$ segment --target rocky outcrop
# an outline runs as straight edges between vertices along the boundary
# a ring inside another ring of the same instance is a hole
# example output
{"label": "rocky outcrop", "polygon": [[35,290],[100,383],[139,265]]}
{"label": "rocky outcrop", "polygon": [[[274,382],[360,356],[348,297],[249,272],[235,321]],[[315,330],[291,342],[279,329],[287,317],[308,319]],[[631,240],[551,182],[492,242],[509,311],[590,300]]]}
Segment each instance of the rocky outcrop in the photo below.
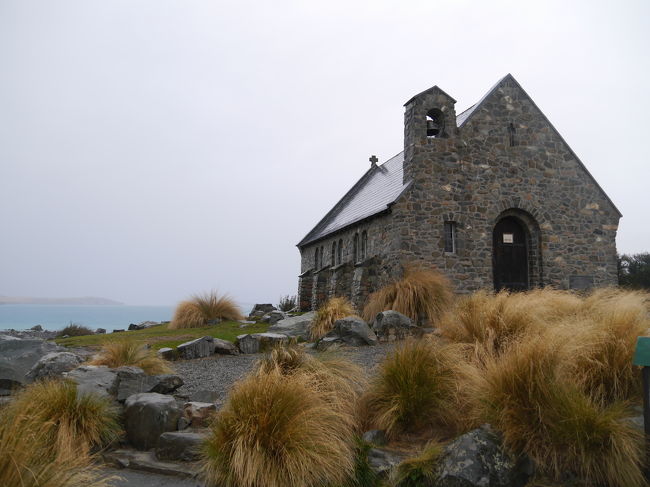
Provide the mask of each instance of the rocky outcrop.
{"label": "rocky outcrop", "polygon": [[178,358],[187,360],[206,357],[215,353],[215,345],[214,338],[210,336],[205,336],[182,344],[177,347]]}
{"label": "rocky outcrop", "polygon": [[261,318],[266,314],[277,309],[276,307],[271,304],[255,304],[249,315],[250,317],[254,317]]}
{"label": "rocky outcrop", "polygon": [[78,394],[96,394],[106,397],[111,397],[117,395],[118,377],[116,370],[104,366],[82,365],[71,371],[63,374],[64,377],[76,383]]}
{"label": "rocky outcrop", "polygon": [[272,325],[284,319],[288,316],[284,311],[276,310],[271,312],[264,315],[260,321]]}
{"label": "rocky outcrop", "polygon": [[317,344],[317,349],[322,350],[326,349],[333,344],[343,344],[351,346],[377,345],[377,337],[364,320],[355,316],[349,316],[335,322],[332,330],[323,337]]}
{"label": "rocky outcrop", "polygon": [[140,393],[146,393],[153,392],[163,394],[170,394],[183,385],[183,381],[179,376],[171,374],[155,375],[147,375],[141,368],[132,366],[116,368],[118,379],[116,392],[118,402],[123,402],[132,395]]}
{"label": "rocky outcrop", "polygon": [[52,352],[64,351],[64,349],[53,343],[44,340],[32,338],[26,339],[22,339],[4,334],[0,336],[0,380],[2,380],[7,384],[11,383],[24,384],[26,381],[26,375],[42,357]]}
{"label": "rocky outcrop", "polygon": [[237,344],[241,352],[245,354],[249,354],[267,351],[275,346],[288,343],[288,339],[287,335],[274,333],[258,333],[252,334],[239,335],[237,338]]}
{"label": "rocky outcrop", "polygon": [[146,450],[156,447],[160,437],[164,432],[176,431],[178,420],[181,414],[178,405],[173,397],[155,393],[142,393],[129,396],[126,400],[124,406],[124,421],[127,438],[136,449]]}
{"label": "rocky outcrop", "polygon": [[310,332],[309,332],[311,324],[315,317],[316,313],[312,311],[299,316],[288,317],[277,322],[267,329],[269,332],[283,334],[293,338],[299,338],[307,341],[310,337]]}
{"label": "rocky outcrop", "polygon": [[29,370],[25,376],[26,381],[34,381],[58,377],[62,377],[63,374],[72,370],[78,366],[83,362],[83,358],[73,353],[67,352],[51,352],[40,358],[38,362]]}
{"label": "rocky outcrop", "polygon": [[390,342],[398,340],[402,340],[418,333],[418,327],[414,324],[410,318],[396,311],[390,310],[378,313],[372,323],[372,328],[380,342]]}

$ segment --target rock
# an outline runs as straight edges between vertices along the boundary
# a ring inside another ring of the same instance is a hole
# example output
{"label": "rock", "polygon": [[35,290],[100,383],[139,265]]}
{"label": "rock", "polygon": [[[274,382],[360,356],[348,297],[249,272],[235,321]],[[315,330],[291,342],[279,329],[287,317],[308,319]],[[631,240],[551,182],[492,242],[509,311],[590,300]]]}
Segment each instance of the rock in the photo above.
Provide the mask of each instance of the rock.
{"label": "rock", "polygon": [[280,333],[295,338],[300,338],[304,340],[309,340],[310,336],[310,332],[309,332],[311,324],[315,317],[316,313],[312,311],[299,316],[288,317],[277,322],[267,330],[272,333]]}
{"label": "rock", "polygon": [[[383,478],[387,477],[391,470],[403,460],[403,456],[397,453],[385,449],[375,448],[371,448],[368,452],[368,463],[371,469],[378,475]],[[463,485],[458,487],[464,487]]]}
{"label": "rock", "polygon": [[0,379],[0,396],[9,396],[15,392],[23,388],[24,384],[18,381],[11,379]]}
{"label": "rock", "polygon": [[82,365],[77,368],[63,374],[64,377],[76,383],[78,394],[90,394],[94,393],[104,397],[109,396],[113,396],[117,394],[118,378],[116,371],[105,366]]}
{"label": "rock", "polygon": [[362,440],[368,443],[372,444],[376,446],[382,446],[387,444],[387,438],[384,430],[371,430],[366,432],[362,436]]}
{"label": "rock", "polygon": [[25,376],[27,381],[35,381],[49,378],[60,377],[65,373],[79,366],[84,361],[81,357],[73,353],[67,352],[53,352],[41,357]]}
{"label": "rock", "polygon": [[315,349],[320,351],[324,351],[328,349],[333,345],[338,345],[342,344],[342,340],[336,334],[331,336],[325,336],[313,345]]}
{"label": "rock", "polygon": [[264,323],[268,323],[272,325],[286,318],[287,318],[287,314],[281,311],[277,310],[271,312],[266,314],[262,317],[260,321]]}
{"label": "rock", "polygon": [[176,352],[173,348],[166,347],[159,349],[157,352],[157,356],[165,360],[174,360],[176,357]]}
{"label": "rock", "polygon": [[277,309],[276,307],[271,304],[255,304],[250,314],[250,316],[261,316]]}
{"label": "rock", "polygon": [[237,338],[237,343],[240,351],[245,354],[263,352],[270,349],[279,344],[285,344],[289,341],[287,335],[267,332],[268,333],[262,333],[239,335]]}
{"label": "rock", "polygon": [[338,343],[354,346],[377,345],[377,337],[364,320],[355,316],[349,316],[335,322],[332,330],[328,333],[317,343],[316,348],[320,350],[324,350],[333,344]]}
{"label": "rock", "polygon": [[391,342],[397,340],[402,340],[410,336],[418,334],[418,327],[414,324],[410,318],[396,311],[390,310],[378,313],[372,323],[372,327],[379,341],[384,342]]}
{"label": "rock", "polygon": [[445,447],[439,463],[439,472],[435,487],[521,487],[526,484],[530,475],[530,469],[522,462],[518,463],[505,452],[498,437],[490,431],[488,425],[469,432],[457,438]]}
{"label": "rock", "polygon": [[22,384],[24,384],[26,380],[25,376],[40,359],[49,353],[63,351],[64,349],[51,342],[35,338],[23,339],[18,338],[7,335],[0,335],[0,379],[8,380]]}
{"label": "rock", "polygon": [[142,393],[151,393],[170,394],[183,385],[183,380],[177,375],[167,374],[152,376],[145,374],[141,368],[132,366],[126,366],[115,369],[118,377],[117,392],[117,401],[123,402],[132,395]]}
{"label": "rock", "polygon": [[102,328],[97,328],[95,332],[95,334],[106,334],[106,329]]}
{"label": "rock", "polygon": [[137,449],[146,450],[157,446],[160,435],[165,432],[176,430],[178,421],[180,417],[180,411],[176,402],[173,397],[156,393],[142,393],[129,396],[125,401],[124,416],[124,423],[127,437],[130,443]]}
{"label": "rock", "polygon": [[214,338],[210,336],[206,336],[184,343],[177,347],[178,358],[187,360],[205,357],[212,355],[215,351],[215,347]]}
{"label": "rock", "polygon": [[190,399],[191,402],[215,403],[221,398],[217,392],[208,390],[199,390],[191,394]]}
{"label": "rock", "polygon": [[160,436],[156,450],[156,457],[161,460],[188,461],[197,461],[200,457],[200,452],[202,443],[207,438],[207,433],[189,432],[182,432],[165,432]]}
{"label": "rock", "polygon": [[128,328],[128,331],[132,331],[145,329],[146,327],[146,326],[139,324],[135,324],[131,323]]}
{"label": "rock", "polygon": [[31,330],[34,331],[43,331],[43,329],[41,325],[36,325],[29,329]]}
{"label": "rock", "polygon": [[[196,477],[196,465],[185,465],[175,462],[162,461],[157,459],[154,452],[150,451],[144,452],[123,449],[119,450],[107,451],[102,453],[103,460],[109,464],[113,464],[121,468],[129,468],[129,470],[138,470],[156,474],[163,475],[165,479],[172,479],[175,477]],[[163,485],[167,486],[188,485],[189,482],[173,481],[168,481],[147,475],[146,478],[141,477],[136,480],[132,479],[128,480],[128,482],[115,484],[111,481],[111,485],[155,486],[159,486]],[[124,472],[119,475],[130,478],[131,474]],[[190,485],[198,485],[194,480]]]}
{"label": "rock", "polygon": [[215,353],[220,354],[239,355],[239,350],[236,345],[229,341],[216,338],[214,337]]}
{"label": "rock", "polygon": [[115,329],[114,328],[113,333],[120,333],[126,331],[123,329]]}
{"label": "rock", "polygon": [[187,429],[190,425],[190,420],[182,416],[178,419],[177,425],[177,429],[180,431]]}
{"label": "rock", "polygon": [[207,426],[211,419],[216,414],[217,410],[215,403],[201,402],[187,402],[183,408],[183,415],[189,422],[192,427],[203,427]]}

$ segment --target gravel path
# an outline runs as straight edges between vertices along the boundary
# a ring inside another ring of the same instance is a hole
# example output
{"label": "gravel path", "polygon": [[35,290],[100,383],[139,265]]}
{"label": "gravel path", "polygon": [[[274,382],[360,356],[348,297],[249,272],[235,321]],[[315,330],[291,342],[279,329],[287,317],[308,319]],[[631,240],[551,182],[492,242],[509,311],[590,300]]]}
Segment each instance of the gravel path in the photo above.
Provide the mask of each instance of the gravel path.
{"label": "gravel path", "polygon": [[[261,356],[257,354],[246,355],[242,354],[237,356],[223,355],[216,355],[207,358],[174,362],[173,367],[177,374],[181,376],[185,383],[176,393],[189,396],[201,390],[214,391],[220,399],[216,401],[219,406],[223,403],[232,384],[246,375]],[[395,346],[391,344],[381,344],[376,346],[362,347],[344,347],[340,349],[341,355],[356,363],[371,373],[373,369],[386,355]]]}

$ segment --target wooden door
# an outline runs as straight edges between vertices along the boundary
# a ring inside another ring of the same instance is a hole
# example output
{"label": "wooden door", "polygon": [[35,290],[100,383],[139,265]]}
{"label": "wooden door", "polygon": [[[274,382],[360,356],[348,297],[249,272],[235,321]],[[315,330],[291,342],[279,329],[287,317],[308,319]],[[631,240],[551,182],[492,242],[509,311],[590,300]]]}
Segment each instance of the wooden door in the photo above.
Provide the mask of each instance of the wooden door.
{"label": "wooden door", "polygon": [[495,290],[507,289],[508,290],[519,291],[528,289],[528,252],[526,234],[522,225],[518,220],[512,217],[506,217],[499,221],[493,231],[493,269]]}

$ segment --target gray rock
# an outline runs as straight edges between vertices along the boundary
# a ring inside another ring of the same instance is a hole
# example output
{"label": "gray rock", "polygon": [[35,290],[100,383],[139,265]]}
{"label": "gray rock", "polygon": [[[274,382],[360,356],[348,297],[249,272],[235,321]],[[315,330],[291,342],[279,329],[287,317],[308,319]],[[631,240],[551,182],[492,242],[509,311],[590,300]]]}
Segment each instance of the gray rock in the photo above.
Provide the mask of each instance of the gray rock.
{"label": "gray rock", "polygon": [[132,331],[145,329],[146,327],[146,326],[138,324],[135,324],[131,323],[128,328],[128,331]]}
{"label": "gray rock", "polygon": [[239,355],[239,350],[236,345],[229,341],[216,338],[214,337],[215,353],[220,354],[235,355]]}
{"label": "gray rock", "polygon": [[137,449],[146,450],[157,446],[159,438],[162,433],[176,430],[181,413],[176,401],[173,397],[156,393],[140,393],[128,397],[125,402],[124,415],[124,423],[127,437],[130,443]]}
{"label": "gray rock", "polygon": [[82,363],[83,359],[79,356],[73,353],[67,352],[53,352],[41,357],[25,376],[27,381],[35,381],[49,378],[60,377],[64,373],[74,369]]}
{"label": "gray rock", "polygon": [[306,340],[309,340],[310,336],[309,332],[311,324],[315,317],[316,313],[312,311],[299,316],[288,317],[277,322],[270,327],[267,331],[274,333],[279,333],[284,334],[290,337],[299,338]]}
{"label": "gray rock", "polygon": [[26,380],[25,376],[40,359],[47,354],[53,352],[64,351],[65,349],[51,342],[35,338],[23,339],[18,338],[7,335],[0,335],[0,379],[10,380],[19,383],[24,384]]}
{"label": "gray rock", "polygon": [[317,344],[317,349],[322,350],[327,348],[335,343],[340,343],[352,346],[377,345],[377,337],[364,320],[358,317],[353,316],[349,316],[335,322],[332,330],[323,337]]}
{"label": "gray rock", "polygon": [[180,359],[184,359],[186,360],[206,357],[214,354],[215,348],[214,338],[210,336],[206,336],[184,343],[177,347],[177,352]]}
{"label": "gray rock", "polygon": [[34,331],[43,331],[43,329],[41,325],[36,325],[29,329],[31,330]]}
{"label": "gray rock", "polygon": [[156,455],[158,459],[163,460],[186,461],[197,461],[200,457],[200,452],[202,443],[207,438],[207,433],[189,432],[165,432],[160,436],[156,450]]}
{"label": "gray rock", "polygon": [[499,438],[486,427],[481,427],[462,435],[446,446],[440,460],[438,477],[435,483],[436,487],[523,487],[527,482],[531,470],[523,463],[517,463],[502,447]]}
{"label": "gray rock", "polygon": [[76,383],[78,394],[96,394],[106,397],[110,397],[117,394],[118,376],[115,369],[111,369],[105,366],[82,365],[77,368],[63,374],[64,377]]}
{"label": "gray rock", "polygon": [[157,356],[165,360],[174,360],[176,357],[176,352],[173,348],[166,347],[159,349],[157,352]]}
{"label": "gray rock", "polygon": [[414,324],[410,318],[396,311],[389,310],[378,313],[372,323],[372,327],[379,341],[389,341],[402,340],[417,333],[418,327]]}
{"label": "gray rock", "polygon": [[[404,458],[404,457],[396,452],[378,448],[371,448],[368,452],[368,463],[371,469],[378,475],[383,478],[387,477],[392,469],[398,465]],[[463,485],[458,487],[464,487]]]}
{"label": "gray rock", "polygon": [[120,333],[126,331],[123,329],[115,329],[114,328],[113,333]]}
{"label": "gray rock", "polygon": [[255,304],[250,314],[250,316],[261,316],[277,309],[276,307],[271,304],[266,303],[268,304]]}
{"label": "gray rock", "polygon": [[178,419],[177,428],[180,431],[187,429],[190,425],[190,421],[189,419],[182,416]]}
{"label": "gray rock", "polygon": [[10,396],[10,395],[24,387],[23,383],[16,381],[12,379],[0,379],[0,397],[5,396]]}
{"label": "gray rock", "polygon": [[237,338],[237,343],[240,351],[245,354],[249,354],[267,351],[268,350],[280,344],[285,344],[289,341],[287,335],[267,332],[268,333],[262,333],[239,335]]}
{"label": "gray rock", "polygon": [[190,395],[190,401],[192,402],[215,403],[219,400],[220,396],[217,392],[208,390],[198,390]]}
{"label": "gray rock", "polygon": [[95,334],[106,334],[106,329],[102,328],[97,328],[95,332]]}
{"label": "gray rock", "polygon": [[123,402],[132,395],[140,393],[151,393],[170,394],[183,385],[183,380],[177,375],[167,374],[151,376],[144,373],[142,369],[138,367],[129,366],[115,369],[118,377],[117,392],[117,401]]}
{"label": "gray rock", "polygon": [[382,446],[387,444],[387,438],[384,430],[371,430],[366,432],[362,436],[362,440],[368,443],[372,444],[376,446]]}
{"label": "gray rock", "polygon": [[271,325],[273,325],[279,321],[283,320],[283,319],[287,318],[287,315],[284,311],[276,310],[271,312],[264,315],[260,321],[264,323],[268,323]]}
{"label": "gray rock", "polygon": [[330,336],[325,336],[315,343],[313,348],[314,348],[320,351],[324,351],[328,349],[334,345],[340,345],[343,343],[340,337],[336,335]]}
{"label": "gray rock", "polygon": [[188,402],[184,404],[182,416],[189,420],[191,426],[196,428],[199,427],[206,427],[212,418],[217,413],[217,409],[215,404],[211,402]]}

